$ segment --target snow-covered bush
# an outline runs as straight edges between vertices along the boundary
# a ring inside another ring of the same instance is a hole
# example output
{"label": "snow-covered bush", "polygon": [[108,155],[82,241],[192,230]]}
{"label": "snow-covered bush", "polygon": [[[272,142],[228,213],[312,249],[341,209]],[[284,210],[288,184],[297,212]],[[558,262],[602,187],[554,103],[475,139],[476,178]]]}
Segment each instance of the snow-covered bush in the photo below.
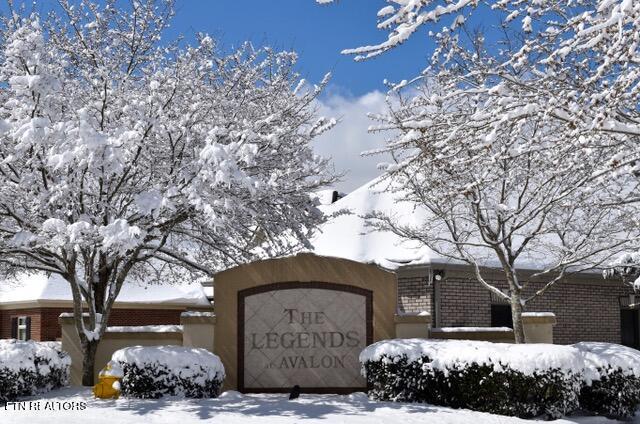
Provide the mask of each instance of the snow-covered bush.
{"label": "snow-covered bush", "polygon": [[11,401],[23,396],[29,396],[67,385],[69,380],[69,374],[71,361],[69,356],[60,349],[54,347],[49,343],[40,343],[33,341],[21,341],[13,339],[0,340],[0,403]]}
{"label": "snow-covered bush", "polygon": [[113,376],[119,373],[122,377],[121,386],[123,395],[128,397],[157,399],[165,395],[174,396],[182,396],[191,398],[218,397],[225,375],[224,368],[219,358],[212,353],[204,349],[175,346],[161,346],[145,347],[137,346],[124,348],[113,353],[111,363]]}
{"label": "snow-covered bush", "polygon": [[545,345],[517,345],[474,341],[406,339],[382,341],[367,347],[360,355],[363,372],[371,388],[370,395],[375,399],[420,402],[521,417],[532,417],[546,414],[551,417],[559,417],[578,408],[578,395],[582,378],[583,362],[577,350],[567,346]]}
{"label": "snow-covered bush", "polygon": [[584,375],[584,383],[580,393],[580,403],[582,408],[598,414],[614,418],[628,418],[633,416],[640,403],[640,352],[634,349],[616,344],[589,342],[583,342],[575,345],[584,359],[585,366]]}

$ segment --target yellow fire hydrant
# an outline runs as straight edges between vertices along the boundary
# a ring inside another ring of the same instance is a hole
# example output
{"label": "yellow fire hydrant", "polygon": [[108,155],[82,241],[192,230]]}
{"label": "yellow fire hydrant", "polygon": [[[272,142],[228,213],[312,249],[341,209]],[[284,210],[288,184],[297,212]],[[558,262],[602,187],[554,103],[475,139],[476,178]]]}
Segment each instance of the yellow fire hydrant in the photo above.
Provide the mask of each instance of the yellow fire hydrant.
{"label": "yellow fire hydrant", "polygon": [[93,388],[93,392],[95,397],[103,399],[118,399],[121,391],[120,380],[122,377],[122,373],[119,367],[115,366],[110,362],[99,372],[99,381]]}

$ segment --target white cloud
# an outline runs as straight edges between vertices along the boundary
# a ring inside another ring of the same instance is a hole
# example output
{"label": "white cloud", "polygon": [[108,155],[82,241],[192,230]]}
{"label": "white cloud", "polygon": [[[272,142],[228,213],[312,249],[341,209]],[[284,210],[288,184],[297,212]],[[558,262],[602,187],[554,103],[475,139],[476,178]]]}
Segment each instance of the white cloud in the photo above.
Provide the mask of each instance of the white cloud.
{"label": "white cloud", "polygon": [[388,160],[384,155],[361,156],[362,152],[382,147],[388,134],[369,133],[367,128],[375,123],[366,114],[371,113],[381,113],[386,111],[385,94],[379,91],[373,91],[359,97],[346,96],[339,94],[331,94],[318,101],[318,112],[322,116],[339,118],[339,123],[331,130],[325,133],[314,142],[314,147],[320,155],[331,158],[337,172],[347,172],[341,182],[336,185],[337,189],[347,193],[360,186],[379,175],[377,164]]}

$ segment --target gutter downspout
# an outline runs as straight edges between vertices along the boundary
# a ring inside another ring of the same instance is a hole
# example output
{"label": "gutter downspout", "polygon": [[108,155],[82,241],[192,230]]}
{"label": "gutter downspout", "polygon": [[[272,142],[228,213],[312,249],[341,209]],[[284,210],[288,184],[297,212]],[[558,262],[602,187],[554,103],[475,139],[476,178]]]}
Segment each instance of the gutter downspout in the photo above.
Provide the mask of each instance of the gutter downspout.
{"label": "gutter downspout", "polygon": [[434,269],[431,267],[429,270],[429,276],[428,274],[429,282],[433,288],[433,303],[432,307],[433,311],[433,327],[437,328],[441,328],[441,287],[442,279],[435,278],[434,273]]}

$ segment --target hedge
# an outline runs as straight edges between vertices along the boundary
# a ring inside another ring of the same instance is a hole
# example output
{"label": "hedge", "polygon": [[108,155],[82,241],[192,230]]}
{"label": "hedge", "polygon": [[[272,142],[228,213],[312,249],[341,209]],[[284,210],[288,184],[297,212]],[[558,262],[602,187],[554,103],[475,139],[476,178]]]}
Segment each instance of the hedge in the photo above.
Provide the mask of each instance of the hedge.
{"label": "hedge", "polygon": [[43,343],[32,341],[21,341],[13,339],[0,340],[0,403],[14,401],[21,397],[30,396],[68,385],[71,361],[69,355],[62,351],[57,344]]}
{"label": "hedge", "polygon": [[137,346],[122,349],[115,352],[110,363],[112,367],[112,374],[119,371],[122,375],[121,386],[123,396],[128,397],[148,399],[155,399],[165,396],[178,396],[192,398],[212,398],[218,396],[225,376],[224,369],[221,362],[217,356],[204,349],[173,346],[165,346],[143,347]]}
{"label": "hedge", "polygon": [[370,389],[369,395],[375,399],[412,402],[424,402],[432,404],[527,418],[542,416],[557,418],[581,409],[613,418],[627,418],[634,415],[640,400],[640,352],[622,346],[604,343],[582,343],[572,346],[536,344],[522,345],[456,340],[405,339],[381,341],[366,348],[359,357]]}
{"label": "hedge", "polygon": [[631,418],[640,405],[640,351],[627,347],[615,344],[591,342],[582,342],[574,345],[584,360],[585,364],[583,383],[580,393],[580,404],[582,408],[598,415],[602,415],[612,418]]}

